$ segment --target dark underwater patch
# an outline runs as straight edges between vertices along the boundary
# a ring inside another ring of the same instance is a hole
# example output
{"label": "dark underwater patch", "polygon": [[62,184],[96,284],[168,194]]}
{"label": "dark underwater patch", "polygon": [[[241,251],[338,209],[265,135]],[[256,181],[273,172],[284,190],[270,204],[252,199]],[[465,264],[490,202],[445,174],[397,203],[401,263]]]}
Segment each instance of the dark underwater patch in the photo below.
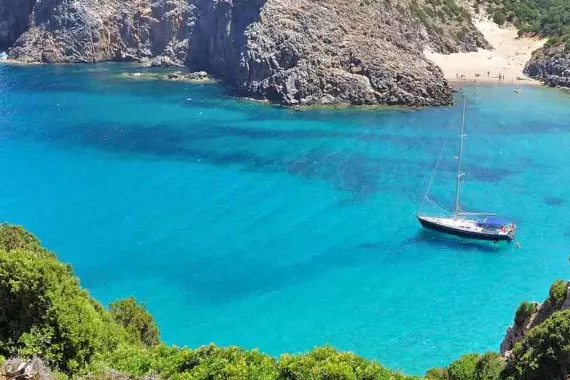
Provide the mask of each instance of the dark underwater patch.
{"label": "dark underwater patch", "polygon": [[544,196],[544,201],[547,205],[552,206],[558,207],[564,205],[565,201],[565,199],[561,197],[555,196],[546,196],[545,198]]}

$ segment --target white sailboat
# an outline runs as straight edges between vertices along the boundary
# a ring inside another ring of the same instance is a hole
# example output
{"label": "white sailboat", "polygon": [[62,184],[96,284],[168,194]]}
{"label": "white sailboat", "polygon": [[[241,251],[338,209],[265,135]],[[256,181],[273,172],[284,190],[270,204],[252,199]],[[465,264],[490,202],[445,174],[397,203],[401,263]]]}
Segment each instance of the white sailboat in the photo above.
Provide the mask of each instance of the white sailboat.
{"label": "white sailboat", "polygon": [[[465,138],[465,110],[466,104],[464,99],[459,147],[458,162],[458,168],[456,180],[454,209],[444,215],[431,215],[419,212],[415,215],[423,227],[445,233],[467,238],[495,241],[511,241],[515,238],[516,226],[515,222],[507,222],[506,220],[491,213],[470,213],[462,210],[460,204],[460,194],[462,178],[465,174],[462,170],[462,164],[463,146]],[[428,196],[431,182],[423,199],[422,204],[427,200],[431,203],[435,203]]]}

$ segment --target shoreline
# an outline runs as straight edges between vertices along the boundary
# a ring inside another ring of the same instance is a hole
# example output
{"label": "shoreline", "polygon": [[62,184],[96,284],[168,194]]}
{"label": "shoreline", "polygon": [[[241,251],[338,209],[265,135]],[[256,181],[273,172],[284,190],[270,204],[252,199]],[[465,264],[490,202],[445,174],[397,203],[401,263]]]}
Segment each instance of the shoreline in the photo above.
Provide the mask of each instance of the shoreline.
{"label": "shoreline", "polygon": [[546,40],[532,37],[519,37],[517,29],[512,26],[501,27],[485,17],[477,17],[472,21],[493,48],[491,50],[479,49],[474,52],[463,52],[448,54],[442,54],[426,49],[424,53],[427,59],[431,60],[441,68],[445,79],[452,83],[515,85],[542,85],[543,83],[526,75],[524,69],[527,63],[531,58],[533,52],[543,46]]}
{"label": "shoreline", "polygon": [[511,81],[503,80],[499,80],[496,78],[484,78],[468,79],[446,78],[449,85],[453,87],[457,86],[466,85],[480,85],[485,86],[492,85],[520,87],[528,87],[545,86],[542,82],[532,79],[527,79],[509,80]]}

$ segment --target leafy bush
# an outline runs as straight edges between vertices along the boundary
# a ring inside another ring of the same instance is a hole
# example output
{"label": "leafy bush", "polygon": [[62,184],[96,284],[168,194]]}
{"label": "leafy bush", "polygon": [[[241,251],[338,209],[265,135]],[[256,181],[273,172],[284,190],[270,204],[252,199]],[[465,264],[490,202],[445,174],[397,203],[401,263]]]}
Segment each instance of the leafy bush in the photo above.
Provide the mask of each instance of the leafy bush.
{"label": "leafy bush", "polygon": [[567,291],[566,282],[560,280],[556,280],[551,286],[549,292],[549,301],[552,306],[556,309],[560,309],[566,299]]}
{"label": "leafy bush", "polygon": [[452,363],[446,368],[435,368],[428,371],[425,376],[426,380],[499,380],[505,365],[503,358],[497,353],[489,352],[482,356],[478,354],[471,354],[465,355],[456,361]]}
{"label": "leafy bush", "polygon": [[570,310],[565,310],[554,313],[554,315],[541,324],[529,331],[525,337],[521,342],[517,342],[514,347],[512,357],[508,362],[505,370],[504,377],[508,379],[518,379],[539,380],[543,379],[562,380],[566,379],[570,372]]}
{"label": "leafy bush", "polygon": [[429,18],[428,16],[423,9],[418,6],[417,3],[413,3],[410,8],[413,14],[420,20],[423,25],[429,28],[430,24]]}
{"label": "leafy bush", "polygon": [[386,369],[376,362],[366,360],[351,353],[347,353],[339,352],[332,348],[328,347],[321,347],[303,355],[282,355],[278,364],[279,380],[292,380],[313,379],[317,380],[334,379],[344,380],[355,379],[398,380],[411,379],[411,378],[400,374],[396,374]]}
{"label": "leafy bush", "polygon": [[439,368],[434,368],[427,371],[425,378],[427,380],[449,380],[449,373],[447,368],[441,368],[437,367]]}
{"label": "leafy bush", "polygon": [[159,343],[159,334],[157,326],[153,318],[146,310],[144,306],[138,305],[133,297],[132,297],[109,304],[110,305],[109,310],[114,320],[123,327],[134,337],[136,342],[140,342],[147,346],[153,346]]}
{"label": "leafy bush", "polygon": [[524,301],[520,304],[516,312],[515,317],[515,321],[514,319],[515,326],[521,326],[533,313],[537,311],[537,306],[533,303]]}
{"label": "leafy bush", "polygon": [[101,361],[91,366],[95,373],[102,372],[107,368],[112,368],[128,375],[137,377],[154,374],[160,377],[174,380],[179,379],[252,379],[277,379],[277,370],[275,364],[275,359],[255,351],[249,351],[236,347],[220,348],[213,345],[205,346],[195,350],[158,345],[150,348],[128,345],[121,345],[116,351],[108,355]]}
{"label": "leafy bush", "polygon": [[336,379],[341,380],[369,379],[373,380],[404,380],[413,378],[391,372],[375,362],[366,360],[351,353],[343,353],[329,347],[318,348],[304,355],[283,355],[278,361],[255,350],[249,351],[236,347],[220,348],[213,345],[205,346],[194,350],[161,345],[150,348],[123,345],[111,355],[108,355],[101,361],[92,366],[93,372],[104,372],[107,368],[112,368],[130,376],[142,376],[154,374],[162,378],[174,379],[210,379],[239,380],[243,379],[262,380],[301,380],[305,379],[320,380]]}
{"label": "leafy bush", "polygon": [[462,356],[460,359],[459,359],[449,365],[448,370],[450,380],[473,380],[475,376],[476,365],[481,357],[479,354],[473,353]]}
{"label": "leafy bush", "polygon": [[15,226],[4,223],[0,223],[0,249],[6,252],[10,252],[19,249],[23,249],[34,252],[48,252],[41,245],[40,241],[36,237],[19,226]]}
{"label": "leafy bush", "polygon": [[505,362],[501,355],[497,353],[493,352],[487,352],[480,358],[476,365],[474,380],[496,380],[500,379],[501,374],[505,366]]}
{"label": "leafy bush", "polygon": [[501,25],[503,25],[504,24],[506,20],[506,16],[505,15],[501,10],[497,9],[494,13],[493,16],[493,20],[496,24]]}
{"label": "leafy bush", "polygon": [[436,13],[434,9],[428,6],[424,6],[422,7],[425,13],[429,16],[433,18],[434,17],[436,17]]}
{"label": "leafy bush", "polygon": [[43,248],[35,237],[19,227],[4,225],[0,225],[0,315],[0,355],[39,356],[47,360],[49,364],[68,373],[74,373],[81,369],[97,352],[111,350],[126,336],[123,329],[114,322],[108,313],[79,286],[78,280],[74,277],[70,266],[60,263],[55,256]]}

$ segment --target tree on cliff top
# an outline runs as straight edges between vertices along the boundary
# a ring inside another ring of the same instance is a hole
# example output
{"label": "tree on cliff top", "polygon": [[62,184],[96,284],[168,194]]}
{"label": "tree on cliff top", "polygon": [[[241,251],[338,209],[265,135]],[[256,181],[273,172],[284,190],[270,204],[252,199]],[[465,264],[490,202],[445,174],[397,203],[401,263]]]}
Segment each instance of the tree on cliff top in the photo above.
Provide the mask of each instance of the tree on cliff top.
{"label": "tree on cliff top", "polygon": [[549,292],[549,301],[553,308],[560,309],[565,301],[567,296],[567,287],[566,282],[561,280],[556,280],[551,286]]}
{"label": "tree on cliff top", "polygon": [[570,310],[566,310],[554,313],[551,317],[541,324],[529,331],[523,340],[515,344],[512,357],[508,362],[507,367],[505,371],[504,378],[508,379],[535,380],[547,379],[552,380],[565,380],[570,373]]}

